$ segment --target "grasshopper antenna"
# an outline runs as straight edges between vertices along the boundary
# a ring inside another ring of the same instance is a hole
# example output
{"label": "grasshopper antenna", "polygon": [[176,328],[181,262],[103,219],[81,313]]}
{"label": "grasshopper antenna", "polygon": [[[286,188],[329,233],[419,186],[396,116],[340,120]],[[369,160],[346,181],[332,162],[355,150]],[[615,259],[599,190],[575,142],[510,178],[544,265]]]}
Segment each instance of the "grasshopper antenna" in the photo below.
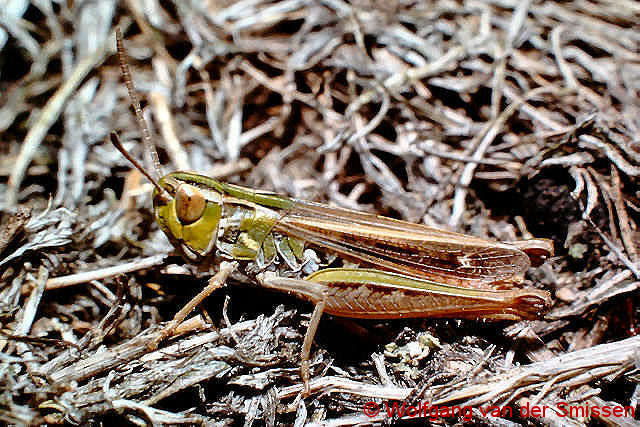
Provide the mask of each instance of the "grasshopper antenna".
{"label": "grasshopper antenna", "polygon": [[133,83],[127,62],[126,53],[123,42],[123,37],[119,28],[116,28],[116,39],[118,58],[121,70],[128,92],[130,98],[131,104],[134,109],[138,125],[142,132],[145,150],[151,159],[152,165],[156,175],[155,180],[151,178],[149,173],[144,170],[130,155],[128,155],[121,145],[114,143],[118,138],[111,135],[111,140],[126,158],[132,162],[156,187],[164,192],[156,182],[162,176],[161,171],[160,164],[157,152],[152,142],[149,128],[146,121],[143,116],[138,96]]}
{"label": "grasshopper antenna", "polygon": [[164,194],[168,192],[160,186],[156,179],[154,179],[146,169],[136,160],[132,157],[122,145],[120,141],[117,133],[112,131],[110,134],[110,138],[113,145],[120,151],[122,155],[138,169],[154,186],[158,190],[159,194]]}

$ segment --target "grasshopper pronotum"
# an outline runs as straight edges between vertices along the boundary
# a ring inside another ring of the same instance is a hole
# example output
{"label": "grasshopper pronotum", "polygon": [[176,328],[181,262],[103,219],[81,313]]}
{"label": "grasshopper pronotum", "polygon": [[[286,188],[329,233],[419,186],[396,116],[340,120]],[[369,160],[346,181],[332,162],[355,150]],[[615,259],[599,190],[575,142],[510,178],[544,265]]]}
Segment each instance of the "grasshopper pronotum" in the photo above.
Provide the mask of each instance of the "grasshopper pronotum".
{"label": "grasshopper pronotum", "polygon": [[[205,176],[187,172],[174,172],[155,178],[123,149],[115,133],[111,142],[154,184],[153,203],[155,219],[172,244],[192,263],[207,257],[236,260],[258,285],[294,294],[313,303],[315,307],[305,337],[301,353],[301,372],[306,392],[308,392],[310,348],[323,311],[338,316],[357,318],[443,317],[500,320],[535,319],[550,306],[550,293],[541,290],[515,288],[530,265],[538,265],[553,253],[552,241],[539,239],[502,243],[366,213],[310,202],[221,182]],[[127,66],[119,30],[117,40],[120,65],[143,136],[145,144],[158,169],[158,162]],[[163,336],[167,336],[198,302],[214,291],[216,286],[210,286],[174,318]],[[328,254],[324,269],[321,262],[307,263],[307,274],[299,267],[305,262],[305,247],[315,249],[314,254]],[[367,268],[353,268],[341,264],[341,260],[359,263]]]}

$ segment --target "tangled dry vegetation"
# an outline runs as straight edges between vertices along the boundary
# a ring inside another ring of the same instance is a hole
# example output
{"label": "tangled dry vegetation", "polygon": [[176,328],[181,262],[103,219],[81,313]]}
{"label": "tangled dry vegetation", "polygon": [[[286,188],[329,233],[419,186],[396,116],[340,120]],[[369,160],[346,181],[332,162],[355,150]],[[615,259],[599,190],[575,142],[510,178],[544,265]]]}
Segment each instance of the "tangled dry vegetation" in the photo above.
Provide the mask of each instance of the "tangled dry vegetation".
{"label": "tangled dry vegetation", "polygon": [[[61,2],[9,0],[0,14],[0,111],[2,231],[0,235],[0,420],[9,423],[208,423],[352,425],[386,421],[386,413],[368,419],[362,412],[364,402],[391,399],[474,406],[474,421],[489,424],[529,423],[581,425],[598,419],[564,418],[554,410],[539,418],[482,418],[478,407],[574,404],[635,406],[640,395],[637,384],[640,343],[638,336],[639,239],[640,111],[639,3],[629,0],[582,0],[558,2],[506,0],[365,1],[320,0],[185,2],[140,1]],[[544,320],[514,324],[448,320],[354,322],[324,317],[312,353],[312,395],[299,402],[298,354],[311,305],[235,281],[209,299],[176,337],[152,352],[147,344],[158,330],[205,282],[207,275],[177,258],[150,213],[150,187],[105,139],[115,129],[135,157],[143,158],[139,133],[114,55],[114,28],[123,29],[135,81],[166,170],[193,170],[241,184],[501,240],[543,236],[555,240],[556,256],[542,267],[528,271],[526,285],[550,290],[554,304]],[[634,420],[606,418],[599,421],[631,424]]]}

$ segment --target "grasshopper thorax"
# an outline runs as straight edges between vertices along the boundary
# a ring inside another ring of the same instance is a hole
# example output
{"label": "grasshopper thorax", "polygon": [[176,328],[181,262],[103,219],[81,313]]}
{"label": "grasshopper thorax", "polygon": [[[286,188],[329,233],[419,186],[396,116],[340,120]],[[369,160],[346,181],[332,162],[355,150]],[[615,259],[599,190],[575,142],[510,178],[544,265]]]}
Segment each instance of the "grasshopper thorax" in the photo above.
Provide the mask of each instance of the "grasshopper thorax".
{"label": "grasshopper thorax", "polygon": [[164,191],[154,190],[153,200],[155,217],[161,229],[167,236],[174,246],[181,249],[185,257],[191,260],[196,260],[213,253],[216,245],[219,225],[223,210],[222,194],[212,189],[203,189],[191,183],[184,182],[171,173],[159,180],[158,184]]}

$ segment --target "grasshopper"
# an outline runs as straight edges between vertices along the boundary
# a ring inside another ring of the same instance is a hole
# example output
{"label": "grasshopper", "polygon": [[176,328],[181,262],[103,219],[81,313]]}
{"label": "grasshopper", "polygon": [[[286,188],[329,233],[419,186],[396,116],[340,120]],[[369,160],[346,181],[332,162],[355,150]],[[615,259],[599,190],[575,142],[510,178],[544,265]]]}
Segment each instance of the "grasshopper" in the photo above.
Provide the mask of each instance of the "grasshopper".
{"label": "grasshopper", "polygon": [[[231,184],[189,172],[173,172],[159,178],[159,164],[127,66],[121,33],[117,32],[117,45],[121,69],[147,150],[154,162],[158,177],[154,177],[123,148],[115,133],[110,134],[113,144],[153,185],[153,213],[160,228],[189,262],[199,262],[210,258],[234,260],[256,284],[294,295],[315,304],[301,351],[301,375],[306,395],[309,391],[309,353],[322,313],[345,317],[376,319],[432,317],[501,320],[537,319],[547,310],[551,302],[549,293],[541,290],[515,288],[531,265],[539,265],[554,252],[552,242],[543,238],[512,242],[498,242],[362,212],[325,205]],[[214,291],[220,284],[206,288],[168,324],[161,339],[167,337],[198,303]],[[314,250],[313,255],[324,255],[324,261],[307,262],[305,248]]]}

